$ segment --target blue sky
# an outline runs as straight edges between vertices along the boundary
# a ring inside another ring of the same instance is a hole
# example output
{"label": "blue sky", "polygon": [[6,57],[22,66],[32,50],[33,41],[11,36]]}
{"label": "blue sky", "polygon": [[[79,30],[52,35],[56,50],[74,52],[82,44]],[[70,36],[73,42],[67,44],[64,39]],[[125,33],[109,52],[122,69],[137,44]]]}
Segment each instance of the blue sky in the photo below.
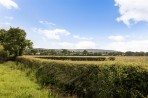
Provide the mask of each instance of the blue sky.
{"label": "blue sky", "polygon": [[148,7],[147,0],[0,0],[0,28],[9,29],[10,26],[15,27],[19,27],[23,29],[27,32],[27,38],[34,42],[34,47],[39,48],[62,49],[60,48],[71,49],[105,49],[123,51],[148,51],[148,11]]}

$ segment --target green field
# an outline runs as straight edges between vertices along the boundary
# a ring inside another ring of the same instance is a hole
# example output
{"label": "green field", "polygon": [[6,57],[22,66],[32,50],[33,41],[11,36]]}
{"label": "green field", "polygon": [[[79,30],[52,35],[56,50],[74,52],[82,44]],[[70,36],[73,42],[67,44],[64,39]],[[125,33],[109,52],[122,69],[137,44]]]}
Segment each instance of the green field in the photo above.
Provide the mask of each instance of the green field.
{"label": "green field", "polygon": [[52,93],[47,91],[49,90],[41,89],[41,88],[38,84],[32,81],[27,77],[26,76],[25,72],[23,72],[15,68],[15,63],[11,62],[8,62],[4,64],[0,64],[0,98],[56,98],[50,94]]}

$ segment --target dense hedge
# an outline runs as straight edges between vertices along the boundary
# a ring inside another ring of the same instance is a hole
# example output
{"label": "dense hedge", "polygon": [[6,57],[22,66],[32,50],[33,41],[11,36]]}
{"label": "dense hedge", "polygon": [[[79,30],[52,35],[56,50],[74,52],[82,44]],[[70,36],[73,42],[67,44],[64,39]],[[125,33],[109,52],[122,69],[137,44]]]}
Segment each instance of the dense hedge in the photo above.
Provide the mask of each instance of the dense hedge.
{"label": "dense hedge", "polygon": [[114,61],[115,59],[115,57],[107,57],[109,58],[105,57],[91,57],[87,56],[89,57],[85,57],[79,56],[81,57],[77,56],[76,57],[72,56],[67,56],[69,57],[63,56],[50,56],[48,57],[36,57],[39,58],[46,59],[59,60],[66,60],[79,61],[101,61],[110,60]]}
{"label": "dense hedge", "polygon": [[67,92],[72,94],[76,94],[80,97],[85,98],[141,98],[148,97],[148,69],[147,65],[143,65],[131,63],[109,62],[88,63],[79,62],[63,61],[45,60],[37,58],[25,57],[20,57],[16,59],[18,60],[17,61],[24,64],[23,67],[32,68],[30,69],[36,70],[36,75],[38,82],[45,86],[52,85],[53,85]]}

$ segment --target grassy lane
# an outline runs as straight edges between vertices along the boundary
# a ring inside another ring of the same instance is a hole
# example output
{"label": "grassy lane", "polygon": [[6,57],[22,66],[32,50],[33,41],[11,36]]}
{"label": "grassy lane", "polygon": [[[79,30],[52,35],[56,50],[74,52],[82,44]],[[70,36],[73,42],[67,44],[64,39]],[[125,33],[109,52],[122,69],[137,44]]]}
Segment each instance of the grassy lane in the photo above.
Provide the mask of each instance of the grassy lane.
{"label": "grassy lane", "polygon": [[9,66],[5,66],[1,64],[0,65],[0,98],[54,98],[54,96],[46,90],[41,89],[39,85],[29,80],[30,79],[26,77],[24,72],[14,69],[10,68]]}

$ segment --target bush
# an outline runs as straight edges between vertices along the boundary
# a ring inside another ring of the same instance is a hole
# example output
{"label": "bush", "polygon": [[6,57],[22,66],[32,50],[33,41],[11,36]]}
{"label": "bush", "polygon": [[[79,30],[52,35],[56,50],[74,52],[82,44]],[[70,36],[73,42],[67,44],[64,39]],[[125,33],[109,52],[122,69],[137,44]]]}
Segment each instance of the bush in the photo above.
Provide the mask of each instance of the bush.
{"label": "bush", "polygon": [[23,63],[25,67],[30,68],[36,70],[36,75],[38,82],[42,84],[44,86],[53,85],[72,94],[76,94],[81,98],[143,98],[147,96],[148,96],[148,89],[147,91],[148,85],[148,69],[147,65],[142,65],[134,63],[116,63],[111,62],[111,63],[107,62],[89,63],[65,61],[61,61],[45,60],[37,58],[27,57],[20,57],[16,59],[18,60],[16,61]]}
{"label": "bush", "polygon": [[0,51],[0,61],[6,61],[8,59],[9,53],[7,51],[1,50]]}

